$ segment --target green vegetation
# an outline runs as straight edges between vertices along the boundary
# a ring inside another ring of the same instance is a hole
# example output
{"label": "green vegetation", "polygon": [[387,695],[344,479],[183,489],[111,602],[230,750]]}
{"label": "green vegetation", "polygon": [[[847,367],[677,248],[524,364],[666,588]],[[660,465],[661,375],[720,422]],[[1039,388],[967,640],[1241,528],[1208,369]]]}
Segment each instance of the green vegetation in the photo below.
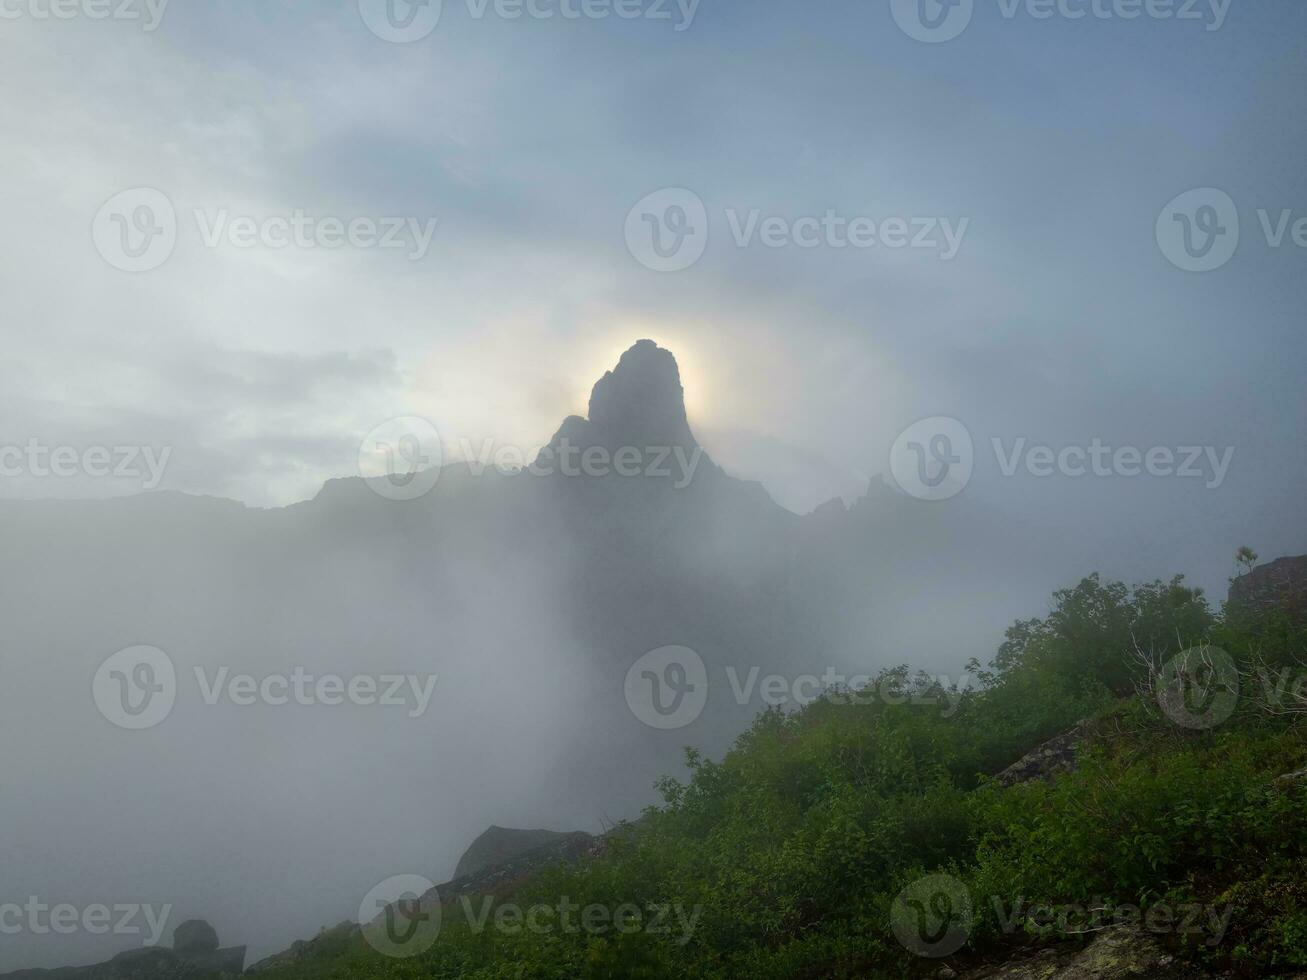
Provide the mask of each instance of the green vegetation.
{"label": "green vegetation", "polygon": [[[1138,908],[1144,913],[1196,908],[1193,929],[1153,929],[1176,957],[1248,976],[1272,975],[1307,966],[1307,779],[1278,778],[1307,768],[1307,746],[1295,713],[1270,706],[1263,680],[1297,666],[1307,633],[1287,621],[1212,612],[1201,594],[1178,579],[1131,588],[1092,577],[1056,595],[1048,618],[1015,623],[988,668],[973,664],[980,686],[937,704],[938,682],[900,667],[881,676],[874,699],[834,691],[800,711],[763,713],[721,762],[689,753],[691,779],[660,786],[666,803],[649,811],[634,833],[613,838],[605,855],[578,867],[550,869],[501,901],[556,909],[561,895],[577,906],[627,907],[643,924],[626,932],[558,928],[558,915],[541,916],[542,930],[479,928],[453,902],[436,945],[412,960],[387,959],[356,938],[286,968],[285,977],[645,978],[932,976],[941,963],[909,953],[891,930],[891,906],[902,888],[928,874],[949,874],[966,886],[974,913],[958,963],[1000,959],[1025,946],[1083,941],[1084,920],[1039,914],[1041,907]],[[1154,691],[1162,664],[1196,644],[1221,648],[1239,669],[1241,693],[1230,717],[1208,728],[1179,726],[1161,710]],[[1075,771],[1004,787],[992,777],[1031,749],[1084,721],[1087,734]],[[689,935],[671,914],[666,932],[647,928],[661,906],[699,911]]]}

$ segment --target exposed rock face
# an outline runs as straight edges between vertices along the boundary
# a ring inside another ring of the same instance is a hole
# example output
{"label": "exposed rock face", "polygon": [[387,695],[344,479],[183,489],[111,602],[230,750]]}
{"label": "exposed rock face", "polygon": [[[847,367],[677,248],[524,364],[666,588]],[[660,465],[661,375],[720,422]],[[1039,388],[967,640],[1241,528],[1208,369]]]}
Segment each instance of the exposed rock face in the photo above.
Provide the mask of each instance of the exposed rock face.
{"label": "exposed rock face", "polygon": [[647,339],[639,341],[622,355],[617,366],[607,373],[594,385],[589,403],[589,421],[593,434],[605,445],[612,445],[608,440],[622,440],[632,445],[683,446],[691,448],[697,444],[688,424],[684,403],[684,393],[676,361],[671,353]]}
{"label": "exposed rock face", "polygon": [[1281,558],[1253,569],[1232,582],[1228,594],[1228,602],[1232,606],[1259,612],[1266,612],[1281,608],[1295,618],[1307,619],[1307,556],[1293,556]]}
{"label": "exposed rock face", "polygon": [[[493,827],[483,833],[459,862],[459,869],[467,862],[478,867],[474,870],[438,886],[421,898],[421,907],[428,908],[469,897],[509,894],[534,874],[550,866],[562,863],[573,863],[602,851],[606,838],[593,836],[583,832],[517,831]],[[315,939],[295,942],[287,951],[265,958],[249,968],[250,973],[264,972],[306,959],[354,940],[362,930],[357,923],[347,921],[321,933]],[[543,835],[544,842],[498,862],[480,865],[478,857],[486,852],[477,845],[485,841],[491,844],[511,842],[517,844],[533,839],[533,835]],[[628,827],[613,833],[628,833]]]}
{"label": "exposed rock face", "polygon": [[[1089,980],[1227,980],[1233,975],[1228,972],[1215,972],[1178,959],[1167,951],[1155,936],[1136,928],[1116,926],[1096,934],[1085,944],[1069,942],[1056,946],[1042,948],[1004,963],[959,971],[945,965],[934,975],[942,980]],[[1307,980],[1307,972],[1288,972],[1276,975],[1285,980]]]}
{"label": "exposed rock face", "polygon": [[963,974],[963,980],[1183,980],[1212,976],[1177,962],[1149,935],[1123,928],[1117,928],[1102,932],[1085,947],[1047,948],[1030,957],[996,967],[988,967]]}
{"label": "exposed rock face", "polygon": [[1083,722],[1074,728],[1041,744],[994,777],[1001,786],[1008,786],[1034,779],[1046,779],[1058,774],[1074,770],[1077,763],[1077,749],[1088,737],[1087,722]]}
{"label": "exposed rock face", "polygon": [[190,920],[178,926],[174,932],[173,947],[178,954],[189,956],[210,954],[218,950],[220,945],[217,931],[205,920]]}
{"label": "exposed rock face", "polygon": [[613,451],[626,445],[641,449],[680,447],[691,450],[698,446],[688,424],[678,366],[672,354],[648,339],[639,341],[622,355],[616,367],[605,374],[593,387],[589,402],[588,417],[568,416],[549,444],[556,450],[564,441],[578,447],[603,446]]}
{"label": "exposed rock face", "polygon": [[[542,833],[550,835],[546,843],[518,852],[505,860],[483,865],[476,870],[438,886],[435,890],[441,902],[447,902],[461,896],[506,892],[543,868],[560,863],[574,863],[602,848],[602,839],[583,832],[561,833],[522,831],[509,833],[524,834]],[[487,834],[502,829],[493,827]]]}
{"label": "exposed rock face", "polygon": [[565,833],[545,830],[518,830],[492,826],[473,842],[460,859],[455,870],[454,879],[474,874],[494,865],[502,864],[520,855],[559,841],[571,835]]}

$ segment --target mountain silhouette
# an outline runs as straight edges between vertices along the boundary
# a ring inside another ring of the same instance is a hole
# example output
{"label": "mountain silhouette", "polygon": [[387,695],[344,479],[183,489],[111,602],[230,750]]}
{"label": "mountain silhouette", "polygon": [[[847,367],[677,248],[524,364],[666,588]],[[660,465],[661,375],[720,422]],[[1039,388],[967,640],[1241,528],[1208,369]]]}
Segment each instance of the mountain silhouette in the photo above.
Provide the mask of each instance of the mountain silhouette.
{"label": "mountain silhouette", "polygon": [[[264,511],[226,500],[164,492],[110,500],[0,502],[0,617],[11,656],[1,666],[7,690],[49,694],[11,699],[7,720],[16,731],[55,724],[77,748],[41,757],[41,771],[57,783],[114,799],[123,836],[97,851],[127,877],[142,848],[166,840],[185,881],[207,882],[252,840],[292,827],[242,879],[274,874],[301,895],[346,889],[336,906],[291,910],[259,906],[259,888],[196,897],[205,907],[248,908],[252,921],[221,926],[249,941],[257,956],[350,911],[345,898],[368,892],[377,867],[393,863],[443,876],[463,844],[491,825],[599,829],[652,803],[658,777],[682,771],[684,746],[719,755],[763,708],[762,677],[842,674],[851,678],[904,662],[955,668],[969,655],[987,656],[1008,623],[1046,593],[1057,542],[998,522],[964,495],[939,508],[874,483],[851,507],[837,500],[801,517],[776,504],[760,484],[723,472],[695,439],[674,355],[643,339],[594,385],[586,418],[567,418],[546,448],[604,449],[611,468],[601,476],[564,473],[557,459],[540,473],[450,463],[425,497],[389,500],[360,476],[329,481],[312,500]],[[217,686],[221,677],[287,674],[297,667],[316,675],[436,674],[431,710],[415,719],[395,708],[237,706]],[[87,693],[96,670],[114,652],[143,643],[165,651],[177,668],[177,705],[156,730],[122,732],[101,717]],[[625,674],[645,653],[672,645],[690,647],[704,660],[710,681],[707,705],[685,728],[656,731],[635,715],[624,694]],[[70,807],[61,815],[71,836],[95,838],[95,814]],[[670,453],[668,476],[647,473],[652,454],[671,449],[696,464],[691,475]],[[636,452],[632,476],[613,471],[624,447]],[[169,823],[160,826],[157,794],[167,786]]]}

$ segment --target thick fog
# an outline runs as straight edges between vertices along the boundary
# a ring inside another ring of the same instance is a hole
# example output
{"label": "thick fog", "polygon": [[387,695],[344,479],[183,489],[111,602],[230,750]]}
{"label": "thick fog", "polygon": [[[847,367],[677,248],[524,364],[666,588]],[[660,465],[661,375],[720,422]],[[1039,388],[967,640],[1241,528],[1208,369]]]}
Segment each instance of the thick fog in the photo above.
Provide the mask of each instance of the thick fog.
{"label": "thick fog", "polygon": [[[1267,82],[1300,62],[1307,10],[1287,4],[1202,4],[1203,20],[1033,18],[978,3],[964,34],[940,44],[913,38],[884,3],[667,3],[665,18],[511,18],[449,1],[429,34],[393,43],[369,2],[126,3],[135,20],[22,0],[0,16],[0,880],[0,971],[95,963],[203,917],[251,963],[356,914],[370,888],[396,873],[446,881],[465,847],[489,825],[598,832],[656,802],[655,779],[680,772],[686,745],[718,756],[769,702],[761,679],[780,676],[791,708],[811,678],[846,683],[904,662],[959,682],[970,657],[989,658],[1012,621],[1045,613],[1051,593],[1095,572],[1132,582],[1185,573],[1219,603],[1241,544],[1270,557],[1307,551],[1303,517],[1307,263],[1302,91]],[[1190,189],[1212,189],[1235,208],[1241,241],[1222,263],[1176,253],[1169,217]],[[679,724],[643,710],[627,676],[677,679],[651,652],[688,647],[704,664],[708,700]],[[151,908],[137,932],[33,929],[26,904]],[[703,204],[701,252],[680,265],[639,235],[649,214],[674,232],[683,204]],[[902,222],[939,247],[850,246],[852,221]],[[307,219],[374,223],[374,238],[335,246],[294,234]],[[565,447],[604,449],[606,472],[559,472]],[[782,245],[764,244],[766,219],[785,218]],[[614,472],[622,448],[637,452],[631,475]]]}

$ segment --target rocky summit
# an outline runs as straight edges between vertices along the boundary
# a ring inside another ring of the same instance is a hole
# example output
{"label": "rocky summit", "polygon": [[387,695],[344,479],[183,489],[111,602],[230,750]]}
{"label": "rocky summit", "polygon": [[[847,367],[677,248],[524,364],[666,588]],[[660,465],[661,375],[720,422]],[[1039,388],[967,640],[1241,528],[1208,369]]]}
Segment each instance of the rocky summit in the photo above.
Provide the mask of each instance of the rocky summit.
{"label": "rocky summit", "polygon": [[1228,598],[1231,605],[1256,611],[1278,609],[1295,619],[1307,619],[1307,555],[1283,557],[1254,568],[1232,581]]}
{"label": "rocky summit", "polygon": [[614,452],[625,446],[645,452],[656,449],[692,451],[699,447],[688,422],[678,365],[672,353],[645,338],[622,354],[616,367],[603,375],[593,387],[588,406],[588,417],[568,416],[548,444],[554,452],[566,446],[581,448],[602,447]]}

